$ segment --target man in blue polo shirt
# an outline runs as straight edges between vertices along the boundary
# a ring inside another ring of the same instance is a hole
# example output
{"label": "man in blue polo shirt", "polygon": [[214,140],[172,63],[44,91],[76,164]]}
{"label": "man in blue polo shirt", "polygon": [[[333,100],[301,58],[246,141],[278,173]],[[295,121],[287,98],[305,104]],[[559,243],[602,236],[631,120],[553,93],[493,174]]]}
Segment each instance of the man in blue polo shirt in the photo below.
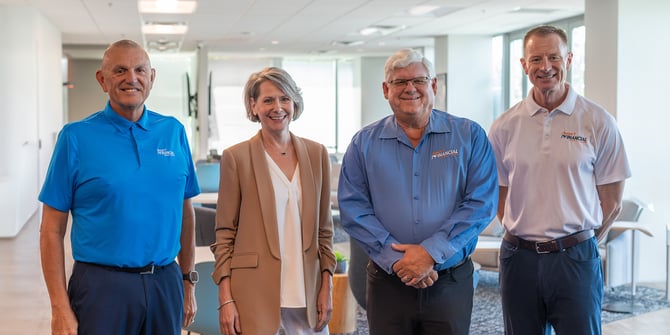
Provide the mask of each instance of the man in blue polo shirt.
{"label": "man in blue polo shirt", "polygon": [[[182,327],[193,321],[196,309],[194,290],[197,275],[194,271],[194,213],[190,198],[200,192],[184,127],[174,118],[163,116],[145,108],[144,103],[151,90],[155,75],[146,51],[134,41],[122,40],[112,44],[104,53],[101,69],[97,71],[96,78],[110,99],[105,109],[77,122],[66,125],[60,133],[39,199],[43,204],[40,243],[43,273],[52,305],[52,332],[56,334],[101,335],[180,334]],[[74,267],[69,282],[66,287],[64,260],[64,236],[67,229],[69,212],[72,216],[71,238]]]}
{"label": "man in blue polo shirt", "polygon": [[404,48],[390,57],[385,64],[385,80],[382,85],[384,95],[394,113],[365,127],[354,136],[343,158],[338,189],[339,206],[343,227],[368,254],[371,260],[368,266],[366,308],[371,335],[426,335],[430,334],[465,335],[469,333],[473,299],[473,264],[469,257],[476,245],[478,235],[495,216],[498,186],[494,154],[483,129],[473,121],[433,109],[436,89],[436,81],[432,64],[417,51]]}

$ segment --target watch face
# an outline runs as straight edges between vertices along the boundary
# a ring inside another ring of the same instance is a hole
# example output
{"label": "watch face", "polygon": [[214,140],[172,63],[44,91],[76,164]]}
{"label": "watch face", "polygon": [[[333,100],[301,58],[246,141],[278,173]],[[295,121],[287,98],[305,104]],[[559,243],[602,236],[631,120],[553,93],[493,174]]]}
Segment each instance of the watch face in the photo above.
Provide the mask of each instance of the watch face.
{"label": "watch face", "polygon": [[197,271],[191,271],[191,272],[184,274],[183,275],[183,279],[188,281],[194,284],[198,282],[199,280],[199,275]]}

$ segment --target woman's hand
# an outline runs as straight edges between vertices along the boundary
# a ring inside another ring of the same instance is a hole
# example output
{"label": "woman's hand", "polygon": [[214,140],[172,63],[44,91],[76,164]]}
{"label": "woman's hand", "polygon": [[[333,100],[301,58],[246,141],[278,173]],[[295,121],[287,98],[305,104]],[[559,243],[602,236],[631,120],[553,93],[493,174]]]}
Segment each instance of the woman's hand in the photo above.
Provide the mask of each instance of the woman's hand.
{"label": "woman's hand", "polygon": [[224,305],[219,309],[219,316],[220,330],[221,334],[226,335],[236,335],[241,333],[241,330],[239,314],[235,303],[231,302]]}
{"label": "woman's hand", "polygon": [[332,316],[332,278],[330,272],[326,271],[322,271],[322,279],[321,286],[318,293],[317,300],[317,310],[318,318],[317,323],[315,327],[315,331],[319,332],[325,328],[330,320]]}

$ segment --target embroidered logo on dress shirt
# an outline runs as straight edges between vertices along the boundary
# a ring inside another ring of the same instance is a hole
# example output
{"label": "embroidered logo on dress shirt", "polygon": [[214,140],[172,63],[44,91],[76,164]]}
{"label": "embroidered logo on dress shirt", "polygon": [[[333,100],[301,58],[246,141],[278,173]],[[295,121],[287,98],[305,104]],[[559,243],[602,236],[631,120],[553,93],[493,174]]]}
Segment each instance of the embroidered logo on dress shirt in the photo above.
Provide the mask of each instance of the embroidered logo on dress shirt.
{"label": "embroidered logo on dress shirt", "polygon": [[174,152],[164,148],[158,148],[157,150],[157,154],[161,156],[170,157],[174,157],[175,155],[175,153]]}
{"label": "embroidered logo on dress shirt", "polygon": [[561,138],[569,141],[585,143],[587,142],[587,138],[583,136],[577,135],[577,133],[572,131],[563,131],[561,135]]}
{"label": "embroidered logo on dress shirt", "polygon": [[447,150],[441,149],[443,150],[436,151],[432,153],[431,158],[432,159],[445,158],[451,156],[458,156],[458,149],[451,149]]}

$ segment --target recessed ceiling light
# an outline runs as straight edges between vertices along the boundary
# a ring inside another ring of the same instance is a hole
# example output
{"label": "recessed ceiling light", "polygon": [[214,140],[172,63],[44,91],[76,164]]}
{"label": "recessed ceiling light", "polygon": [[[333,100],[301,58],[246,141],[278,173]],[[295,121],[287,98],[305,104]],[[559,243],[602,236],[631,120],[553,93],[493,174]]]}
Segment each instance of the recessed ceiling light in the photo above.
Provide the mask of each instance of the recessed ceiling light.
{"label": "recessed ceiling light", "polygon": [[184,34],[188,31],[188,26],[183,22],[145,22],[142,27],[142,32],[145,34],[158,34],[167,35]]}
{"label": "recessed ceiling light", "polygon": [[375,34],[379,34],[385,36],[401,30],[406,29],[405,25],[396,26],[386,25],[372,25],[374,26],[369,26],[362,29],[358,32],[363,36],[367,36]]}
{"label": "recessed ceiling light", "polygon": [[360,45],[364,44],[364,42],[359,40],[354,40],[356,41],[335,41],[331,42],[331,45],[334,46],[353,46]]}
{"label": "recessed ceiling light", "polygon": [[140,13],[150,13],[173,14],[188,14],[192,13],[196,10],[197,6],[197,1],[175,0],[138,0],[138,9]]}

